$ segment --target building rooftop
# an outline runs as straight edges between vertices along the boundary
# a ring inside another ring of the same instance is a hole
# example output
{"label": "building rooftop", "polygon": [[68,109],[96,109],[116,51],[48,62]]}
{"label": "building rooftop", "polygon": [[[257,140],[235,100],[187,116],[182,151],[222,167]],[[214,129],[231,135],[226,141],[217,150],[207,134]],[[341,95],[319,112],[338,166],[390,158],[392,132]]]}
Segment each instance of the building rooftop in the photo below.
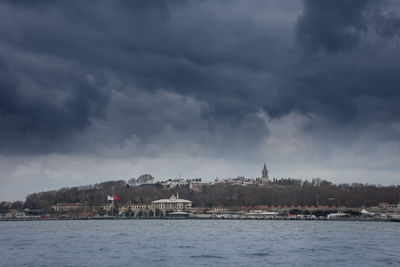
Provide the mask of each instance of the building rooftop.
{"label": "building rooftop", "polygon": [[183,199],[179,199],[179,198],[178,194],[175,198],[175,195],[173,195],[168,199],[161,199],[153,201],[152,203],[191,203],[191,201]]}

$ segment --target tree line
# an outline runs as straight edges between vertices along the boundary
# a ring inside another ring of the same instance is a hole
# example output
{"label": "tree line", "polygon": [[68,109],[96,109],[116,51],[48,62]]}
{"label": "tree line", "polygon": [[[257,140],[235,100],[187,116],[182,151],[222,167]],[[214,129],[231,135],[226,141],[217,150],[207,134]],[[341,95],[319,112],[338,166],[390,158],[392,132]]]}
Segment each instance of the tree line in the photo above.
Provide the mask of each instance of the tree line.
{"label": "tree line", "polygon": [[324,180],[301,181],[299,179],[275,179],[268,185],[239,185],[224,183],[217,183],[213,185],[203,185],[200,189],[192,190],[187,186],[170,189],[163,188],[160,183],[132,186],[124,180],[110,181],[87,186],[64,188],[57,190],[29,194],[24,202],[0,202],[0,213],[13,208],[18,209],[24,208],[49,210],[56,203],[80,203],[88,205],[107,205],[107,195],[117,194],[120,198],[118,205],[133,204],[145,204],[157,199],[168,198],[173,194],[179,193],[179,197],[191,200],[194,207],[206,207],[263,206],[315,206],[319,205],[328,206],[367,207],[376,206],[381,202],[398,204],[400,195],[400,186],[379,186],[367,184],[342,184],[336,185]]}

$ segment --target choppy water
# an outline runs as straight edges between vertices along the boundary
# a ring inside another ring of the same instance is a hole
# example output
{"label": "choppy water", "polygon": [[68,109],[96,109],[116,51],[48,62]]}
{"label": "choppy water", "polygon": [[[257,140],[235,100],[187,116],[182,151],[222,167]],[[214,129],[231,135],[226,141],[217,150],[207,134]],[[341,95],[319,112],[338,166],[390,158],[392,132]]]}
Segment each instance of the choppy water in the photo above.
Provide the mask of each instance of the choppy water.
{"label": "choppy water", "polygon": [[197,266],[201,265],[238,266],[294,265],[305,266],[364,266],[368,265],[377,266],[389,265],[400,266],[400,223],[364,222],[298,221],[188,220],[135,220],[95,221],[60,221],[0,222],[0,266]]}

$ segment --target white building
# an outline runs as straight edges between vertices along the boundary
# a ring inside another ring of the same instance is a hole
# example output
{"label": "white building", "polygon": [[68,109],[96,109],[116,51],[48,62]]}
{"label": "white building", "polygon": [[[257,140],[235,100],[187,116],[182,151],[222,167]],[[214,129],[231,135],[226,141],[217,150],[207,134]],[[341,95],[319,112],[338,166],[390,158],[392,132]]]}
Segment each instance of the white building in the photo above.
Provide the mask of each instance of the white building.
{"label": "white building", "polygon": [[179,199],[179,195],[177,193],[177,196],[173,195],[168,199],[164,199],[156,200],[152,202],[152,207],[155,208],[163,210],[183,211],[192,206],[192,201],[187,200],[183,199]]}

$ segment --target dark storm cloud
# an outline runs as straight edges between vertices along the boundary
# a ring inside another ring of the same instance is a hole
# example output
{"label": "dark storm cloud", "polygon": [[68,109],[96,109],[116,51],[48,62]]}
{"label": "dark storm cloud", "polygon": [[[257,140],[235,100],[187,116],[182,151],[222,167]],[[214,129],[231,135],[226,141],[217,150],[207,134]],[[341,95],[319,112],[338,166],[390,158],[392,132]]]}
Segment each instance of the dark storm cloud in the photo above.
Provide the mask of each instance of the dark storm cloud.
{"label": "dark storm cloud", "polygon": [[[54,144],[72,133],[85,129],[89,124],[89,116],[101,116],[104,114],[103,110],[109,100],[109,94],[99,89],[97,84],[93,84],[76,75],[71,75],[68,81],[63,81],[63,84],[56,84],[52,83],[47,85],[41,84],[42,88],[36,88],[20,81],[4,63],[0,65],[0,128],[2,129],[0,133],[0,143],[3,153],[38,151],[46,152],[55,149]],[[64,148],[58,147],[56,149],[64,150]],[[52,92],[45,92],[48,90],[52,90]]]}
{"label": "dark storm cloud", "polygon": [[175,177],[179,172],[192,178],[242,175],[256,177],[264,160],[271,168],[271,175],[307,178],[312,175],[331,179],[335,182],[359,181],[390,184],[398,184],[400,140],[400,49],[400,5],[398,0],[355,1],[227,0],[222,1],[92,0],[0,0],[0,174],[1,180],[0,195],[8,199],[22,198],[29,192],[98,182],[103,179],[131,177],[150,172],[159,178]]}
{"label": "dark storm cloud", "polygon": [[304,0],[304,13],[299,20],[297,36],[298,40],[304,45],[314,50],[322,49],[329,52],[334,52],[353,48],[358,45],[360,37],[367,29],[367,20],[365,16],[366,8],[370,1],[368,0],[349,0],[326,1]]}
{"label": "dark storm cloud", "polygon": [[[64,138],[89,127],[89,118],[99,116],[99,110],[107,110],[108,97],[112,90],[128,90],[125,94],[131,98],[134,105],[136,96],[129,93],[129,86],[111,88],[104,84],[90,84],[85,77],[93,75],[95,79],[121,80],[126,84],[132,84],[137,88],[157,94],[157,90],[166,90],[194,97],[209,104],[201,115],[210,130],[227,126],[226,135],[239,134],[236,138],[246,137],[234,128],[250,123],[241,120],[250,120],[258,130],[257,134],[260,138],[266,129],[257,117],[248,113],[257,112],[260,106],[252,103],[258,98],[253,93],[261,90],[257,83],[267,79],[256,73],[271,67],[274,55],[263,49],[263,45],[278,46],[272,37],[258,29],[254,32],[246,32],[244,27],[255,27],[245,17],[240,29],[239,24],[227,18],[210,17],[210,23],[204,15],[209,12],[207,4],[196,5],[182,1],[160,2],[100,1],[95,4],[88,2],[44,2],[39,5],[23,2],[3,4],[2,29],[1,34],[3,47],[10,52],[1,54],[11,66],[17,85],[8,89],[20,103],[14,107],[13,120],[16,124],[15,129],[9,128],[10,135],[13,131],[17,134],[2,145],[19,147],[19,140],[33,140],[41,147],[41,136],[51,137],[54,145],[68,143]],[[144,142],[152,142],[148,138],[166,127],[160,121],[148,120],[142,114],[163,112],[155,105],[151,110],[137,109],[128,114],[120,114],[131,124],[128,135],[136,135]],[[164,122],[184,130],[191,127],[175,118],[174,122],[170,121]],[[54,69],[35,65],[35,59],[41,64],[59,64],[68,66]],[[151,131],[143,132],[143,125],[152,124]],[[195,23],[185,23],[192,15]],[[2,117],[3,123],[8,123],[6,113]],[[20,122],[20,118],[28,119],[27,124]],[[173,19],[170,12],[176,12]],[[28,145],[22,149],[31,150]],[[245,81],[255,79],[254,83]],[[19,56],[16,62],[14,54]],[[55,151],[61,149],[55,145]],[[25,98],[28,91],[31,95]],[[261,58],[269,58],[266,62]],[[252,54],[251,50],[259,51]]]}
{"label": "dark storm cloud", "polygon": [[[399,51],[395,48],[398,44],[399,24],[399,17],[393,9],[382,1],[308,1],[304,1],[304,10],[298,21],[296,34],[296,38],[304,52],[302,62],[307,61],[306,70],[296,76],[298,89],[297,96],[303,98],[298,105],[300,109],[321,114],[331,119],[335,123],[335,127],[350,124],[378,121],[393,121],[398,120],[398,108],[394,107],[392,102],[400,97],[400,80],[397,74],[399,66]],[[369,102],[380,103],[375,105],[365,105],[367,98]],[[359,125],[358,130],[365,130],[364,125]]]}
{"label": "dark storm cloud", "polygon": [[[84,149],[89,142],[95,146],[110,142],[124,144],[129,138],[137,138],[139,144],[178,143],[183,140],[189,140],[218,151],[227,147],[255,147],[270,133],[258,114],[261,110],[275,119],[295,111],[323,117],[310,128],[328,129],[333,125],[357,124],[357,131],[366,128],[366,117],[376,120],[397,120],[398,107],[392,102],[399,97],[400,82],[397,74],[399,53],[396,49],[399,21],[396,13],[387,12],[390,6],[368,1],[305,1],[302,14],[298,3],[253,1],[246,3],[239,1],[0,1],[0,91],[0,123],[3,129],[0,135],[2,151],[22,153],[62,152]],[[376,103],[365,108],[365,103]]]}

